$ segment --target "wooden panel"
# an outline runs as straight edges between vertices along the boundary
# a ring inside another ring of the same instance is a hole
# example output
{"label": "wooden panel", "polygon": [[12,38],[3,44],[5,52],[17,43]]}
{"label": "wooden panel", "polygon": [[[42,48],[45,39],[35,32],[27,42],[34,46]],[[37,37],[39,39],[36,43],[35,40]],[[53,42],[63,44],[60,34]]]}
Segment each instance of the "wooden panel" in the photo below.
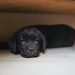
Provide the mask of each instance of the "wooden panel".
{"label": "wooden panel", "polygon": [[57,14],[55,13],[60,14],[75,14],[75,1],[73,0],[0,0],[0,11],[3,12],[3,11],[10,12],[29,12],[42,13],[54,13]]}

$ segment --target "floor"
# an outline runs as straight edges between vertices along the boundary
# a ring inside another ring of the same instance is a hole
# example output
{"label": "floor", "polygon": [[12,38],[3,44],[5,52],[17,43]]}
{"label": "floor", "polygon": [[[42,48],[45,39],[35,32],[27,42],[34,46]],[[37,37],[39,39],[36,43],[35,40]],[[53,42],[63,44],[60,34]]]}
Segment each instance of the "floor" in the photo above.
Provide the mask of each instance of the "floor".
{"label": "floor", "polygon": [[73,47],[66,47],[64,48],[47,49],[45,53],[46,54],[42,54],[42,52],[39,57],[35,58],[24,58],[19,55],[15,55],[13,54],[8,50],[0,50],[0,75],[7,75],[5,74],[10,75],[75,75],[75,48]]}

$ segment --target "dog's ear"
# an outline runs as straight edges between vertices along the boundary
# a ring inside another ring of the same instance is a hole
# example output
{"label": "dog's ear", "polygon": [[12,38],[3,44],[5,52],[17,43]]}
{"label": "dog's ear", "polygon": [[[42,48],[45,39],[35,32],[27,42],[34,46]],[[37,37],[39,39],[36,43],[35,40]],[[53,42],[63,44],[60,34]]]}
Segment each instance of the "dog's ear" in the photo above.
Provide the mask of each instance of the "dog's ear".
{"label": "dog's ear", "polygon": [[43,52],[44,54],[46,47],[46,40],[42,33],[40,32],[39,34],[41,47],[41,52]]}
{"label": "dog's ear", "polygon": [[14,35],[9,39],[8,43],[10,51],[15,54],[19,54],[19,53],[16,46],[16,36]]}

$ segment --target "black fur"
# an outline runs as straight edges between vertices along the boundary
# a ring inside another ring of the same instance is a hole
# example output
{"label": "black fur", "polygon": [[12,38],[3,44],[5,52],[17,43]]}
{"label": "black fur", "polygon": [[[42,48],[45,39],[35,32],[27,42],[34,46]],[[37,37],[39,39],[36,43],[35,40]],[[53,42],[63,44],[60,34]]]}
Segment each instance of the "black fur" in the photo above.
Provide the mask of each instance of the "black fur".
{"label": "black fur", "polygon": [[[23,28],[16,32],[10,39],[9,44],[8,42],[9,46],[9,47],[12,53],[17,54],[21,54],[21,56],[29,58],[31,57],[35,57],[39,56],[39,53],[42,52],[44,53],[44,49],[46,48],[45,44],[46,42],[43,35],[42,34],[38,29],[31,27],[27,28]],[[44,42],[44,46],[43,44]]]}
{"label": "black fur", "polygon": [[16,54],[20,54],[24,57],[30,58],[31,57],[35,57],[39,56],[39,53],[42,52],[44,53],[44,51],[46,48],[50,48],[65,47],[72,46],[74,44],[75,40],[75,30],[71,27],[67,25],[63,24],[58,24],[56,25],[33,25],[25,27],[22,28],[15,33],[11,38],[9,42],[10,51]]}

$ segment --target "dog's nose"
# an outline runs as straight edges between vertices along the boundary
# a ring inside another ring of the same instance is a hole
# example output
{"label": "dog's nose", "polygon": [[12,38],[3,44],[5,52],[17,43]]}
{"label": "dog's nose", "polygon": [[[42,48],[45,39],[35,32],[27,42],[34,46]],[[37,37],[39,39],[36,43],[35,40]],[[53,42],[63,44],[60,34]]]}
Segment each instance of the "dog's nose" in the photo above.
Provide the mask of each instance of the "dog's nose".
{"label": "dog's nose", "polygon": [[32,45],[30,45],[27,47],[31,50],[33,50],[35,47]]}

